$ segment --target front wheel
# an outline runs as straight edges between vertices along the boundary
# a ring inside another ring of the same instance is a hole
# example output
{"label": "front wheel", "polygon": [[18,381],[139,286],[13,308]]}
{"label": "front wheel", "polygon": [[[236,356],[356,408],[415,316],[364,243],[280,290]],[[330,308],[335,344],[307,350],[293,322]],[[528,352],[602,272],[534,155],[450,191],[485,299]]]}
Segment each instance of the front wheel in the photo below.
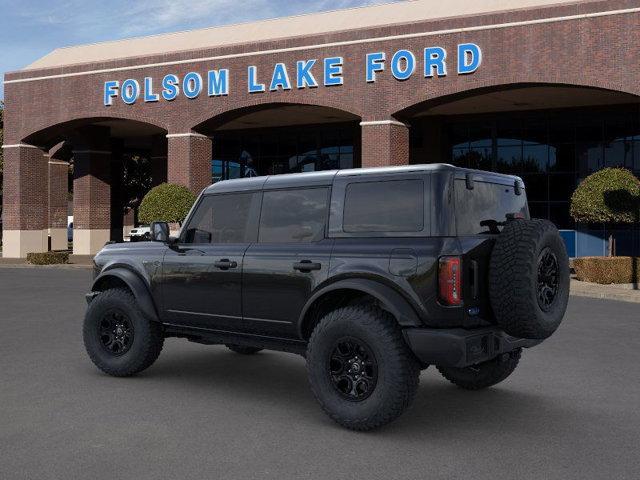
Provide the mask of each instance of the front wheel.
{"label": "front wheel", "polygon": [[93,363],[102,371],[113,376],[128,376],[138,373],[152,365],[162,350],[164,339],[162,328],[158,323],[150,321],[143,315],[130,291],[120,288],[113,288],[105,291],[96,296],[90,304],[86,313],[83,328],[83,337],[86,350]]}
{"label": "front wheel", "polygon": [[390,314],[373,306],[355,305],[334,310],[322,318],[312,333],[307,350],[307,364],[311,388],[315,397],[325,412],[335,421],[346,428],[363,431],[374,429],[392,421],[402,414],[412,401],[417,390],[419,379],[420,365],[405,343],[400,330]]}
{"label": "front wheel", "polygon": [[469,390],[477,390],[486,388],[497,384],[503,381],[514,371],[518,364],[521,356],[521,349],[517,349],[511,352],[503,354],[489,361],[463,368],[445,367],[437,367],[438,371],[448,380],[452,383],[462,388]]}

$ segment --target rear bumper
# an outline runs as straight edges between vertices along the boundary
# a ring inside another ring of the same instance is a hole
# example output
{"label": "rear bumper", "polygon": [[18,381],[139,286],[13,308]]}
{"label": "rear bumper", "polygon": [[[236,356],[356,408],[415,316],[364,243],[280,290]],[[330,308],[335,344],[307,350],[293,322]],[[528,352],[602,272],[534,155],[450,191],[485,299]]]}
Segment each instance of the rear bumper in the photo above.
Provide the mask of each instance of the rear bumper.
{"label": "rear bumper", "polygon": [[521,339],[508,335],[495,326],[468,330],[459,328],[449,329],[409,328],[403,330],[404,336],[410,348],[419,360],[425,365],[434,365],[452,367],[464,367],[490,360],[501,354],[506,353],[518,348],[528,348],[539,344],[542,340]]}

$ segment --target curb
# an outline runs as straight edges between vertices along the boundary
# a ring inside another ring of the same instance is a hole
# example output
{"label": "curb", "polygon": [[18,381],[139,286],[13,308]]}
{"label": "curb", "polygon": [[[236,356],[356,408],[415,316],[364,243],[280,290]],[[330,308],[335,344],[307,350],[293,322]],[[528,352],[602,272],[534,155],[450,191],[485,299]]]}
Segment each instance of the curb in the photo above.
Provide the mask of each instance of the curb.
{"label": "curb", "polygon": [[640,290],[634,290],[630,288],[620,286],[595,284],[571,279],[570,295],[574,296],[608,300],[620,301],[634,303],[640,303]]}

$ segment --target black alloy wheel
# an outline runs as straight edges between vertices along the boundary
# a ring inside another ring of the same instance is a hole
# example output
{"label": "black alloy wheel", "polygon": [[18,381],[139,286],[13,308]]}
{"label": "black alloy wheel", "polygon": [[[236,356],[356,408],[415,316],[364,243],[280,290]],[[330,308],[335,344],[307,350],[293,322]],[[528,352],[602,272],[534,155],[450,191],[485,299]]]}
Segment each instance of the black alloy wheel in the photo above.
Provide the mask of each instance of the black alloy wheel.
{"label": "black alloy wheel", "polygon": [[352,337],[343,337],[336,342],[329,360],[329,373],[332,385],[341,396],[350,401],[361,401],[369,397],[375,388],[378,376],[378,366],[374,355],[365,343]]}
{"label": "black alloy wheel", "polygon": [[558,260],[556,256],[548,246],[540,254],[538,262],[537,287],[537,297],[540,308],[544,311],[548,311],[553,304],[557,296],[559,284],[558,273],[559,275],[559,267]]}
{"label": "black alloy wheel", "polygon": [[108,311],[103,316],[98,326],[100,341],[103,348],[110,354],[114,356],[120,356],[125,354],[130,348],[133,342],[134,330],[131,320],[124,313],[117,311]]}

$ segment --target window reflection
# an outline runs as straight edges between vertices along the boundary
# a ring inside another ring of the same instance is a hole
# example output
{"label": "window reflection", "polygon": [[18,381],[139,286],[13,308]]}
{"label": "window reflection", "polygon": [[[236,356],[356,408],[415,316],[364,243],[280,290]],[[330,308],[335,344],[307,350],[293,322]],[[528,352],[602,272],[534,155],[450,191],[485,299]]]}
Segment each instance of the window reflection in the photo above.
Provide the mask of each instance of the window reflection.
{"label": "window reflection", "polygon": [[351,123],[312,127],[300,127],[220,132],[214,139],[212,169],[212,178],[213,182],[225,179],[288,173],[350,168],[354,167],[354,151],[360,136],[358,124]]}
{"label": "window reflection", "polygon": [[459,166],[519,175],[525,180],[532,217],[549,218],[561,228],[573,228],[574,224],[569,215],[569,202],[571,194],[581,179],[594,172],[605,167],[626,167],[640,174],[640,110],[638,106],[625,105],[611,108],[571,109],[555,111],[504,113],[463,117],[445,124],[450,162]]}

